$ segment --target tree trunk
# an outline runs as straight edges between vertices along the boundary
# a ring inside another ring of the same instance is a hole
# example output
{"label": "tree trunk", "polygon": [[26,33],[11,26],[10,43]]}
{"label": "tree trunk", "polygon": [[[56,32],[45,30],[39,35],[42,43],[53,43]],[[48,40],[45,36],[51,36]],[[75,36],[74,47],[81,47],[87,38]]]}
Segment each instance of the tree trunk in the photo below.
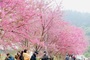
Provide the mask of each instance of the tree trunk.
{"label": "tree trunk", "polygon": [[56,56],[56,60],[65,60],[64,56],[61,56],[60,54]]}

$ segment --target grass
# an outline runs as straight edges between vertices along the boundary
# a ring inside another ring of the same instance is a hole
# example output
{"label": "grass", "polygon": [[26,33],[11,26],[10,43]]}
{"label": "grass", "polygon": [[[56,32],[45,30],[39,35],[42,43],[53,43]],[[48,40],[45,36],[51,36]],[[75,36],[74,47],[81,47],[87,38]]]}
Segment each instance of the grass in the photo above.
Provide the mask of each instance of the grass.
{"label": "grass", "polygon": [[90,57],[90,52],[89,54],[88,52],[84,54],[86,56],[84,57],[88,57],[86,58]]}

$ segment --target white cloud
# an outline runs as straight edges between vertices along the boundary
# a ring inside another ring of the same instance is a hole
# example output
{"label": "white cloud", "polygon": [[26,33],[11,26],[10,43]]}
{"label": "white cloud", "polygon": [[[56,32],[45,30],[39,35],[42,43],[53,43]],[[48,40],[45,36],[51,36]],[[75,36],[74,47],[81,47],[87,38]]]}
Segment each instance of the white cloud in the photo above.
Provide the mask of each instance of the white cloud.
{"label": "white cloud", "polygon": [[65,10],[74,10],[82,12],[89,12],[90,14],[90,0],[56,0],[56,1],[58,4],[62,1],[62,9]]}

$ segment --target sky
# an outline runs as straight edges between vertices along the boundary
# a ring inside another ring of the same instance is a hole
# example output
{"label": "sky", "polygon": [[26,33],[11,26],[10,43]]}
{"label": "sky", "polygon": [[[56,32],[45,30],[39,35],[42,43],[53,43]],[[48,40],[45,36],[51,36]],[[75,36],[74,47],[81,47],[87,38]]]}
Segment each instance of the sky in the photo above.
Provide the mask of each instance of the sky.
{"label": "sky", "polygon": [[90,0],[56,0],[56,3],[60,4],[61,1],[62,3],[61,5],[62,7],[61,6],[62,10],[71,10],[75,11],[84,12],[90,13]]}

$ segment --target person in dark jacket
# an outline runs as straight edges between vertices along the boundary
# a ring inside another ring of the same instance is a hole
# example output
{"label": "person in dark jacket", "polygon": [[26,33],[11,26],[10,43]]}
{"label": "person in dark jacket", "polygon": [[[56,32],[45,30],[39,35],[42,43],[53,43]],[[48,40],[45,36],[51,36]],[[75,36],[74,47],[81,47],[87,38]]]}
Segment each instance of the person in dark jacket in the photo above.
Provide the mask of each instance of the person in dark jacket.
{"label": "person in dark jacket", "polygon": [[24,60],[23,53],[23,51],[21,51],[20,55],[19,60]]}
{"label": "person in dark jacket", "polygon": [[31,57],[31,59],[29,60],[36,60],[36,55],[39,53],[35,51]]}
{"label": "person in dark jacket", "polygon": [[44,52],[44,56],[43,54],[42,60],[48,60],[48,56],[45,50]]}
{"label": "person in dark jacket", "polygon": [[8,56],[4,59],[7,60],[15,60],[13,56],[12,57],[9,53],[5,54]]}

